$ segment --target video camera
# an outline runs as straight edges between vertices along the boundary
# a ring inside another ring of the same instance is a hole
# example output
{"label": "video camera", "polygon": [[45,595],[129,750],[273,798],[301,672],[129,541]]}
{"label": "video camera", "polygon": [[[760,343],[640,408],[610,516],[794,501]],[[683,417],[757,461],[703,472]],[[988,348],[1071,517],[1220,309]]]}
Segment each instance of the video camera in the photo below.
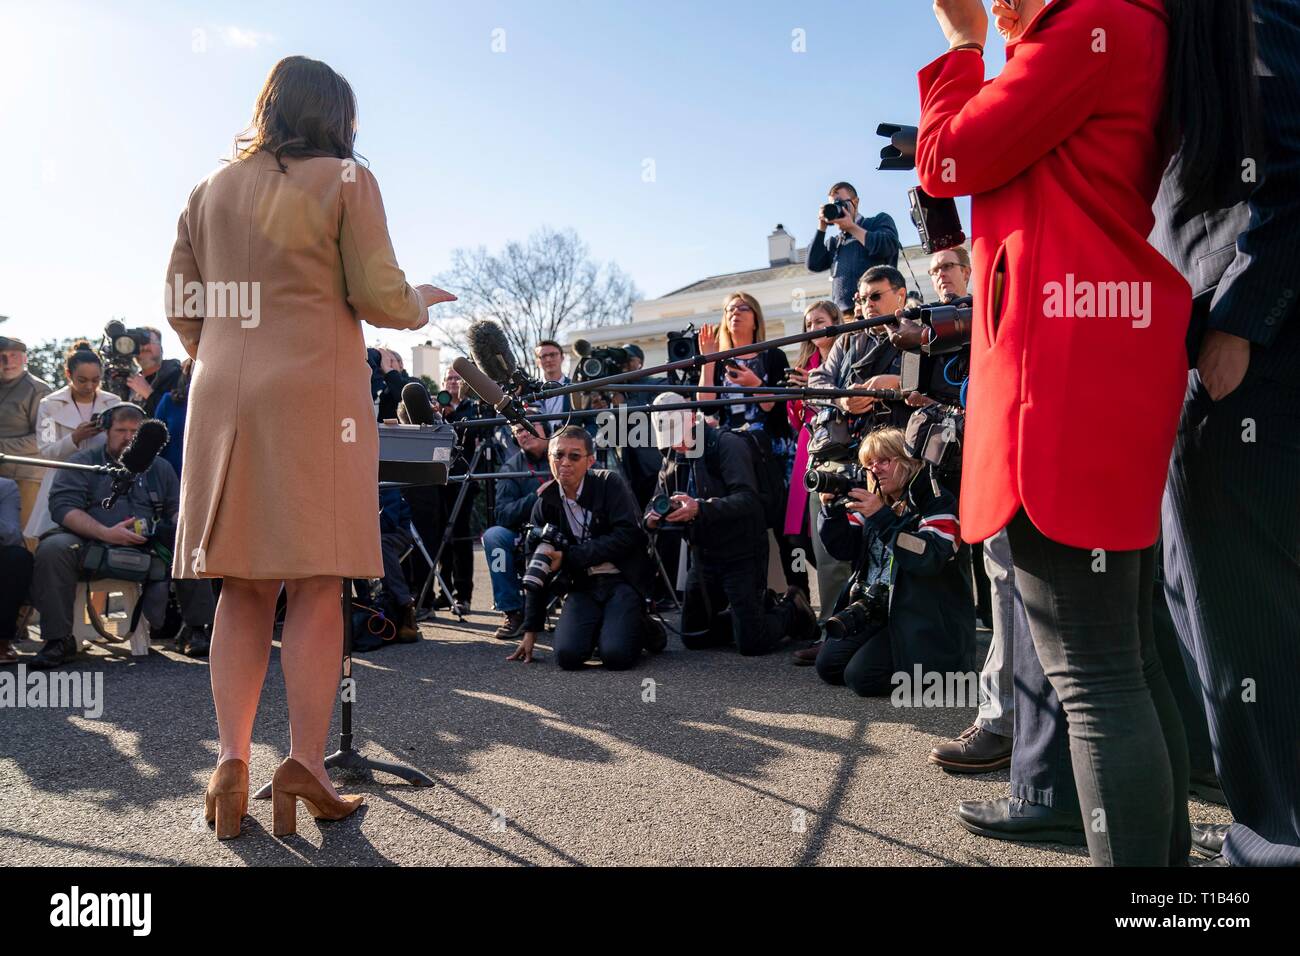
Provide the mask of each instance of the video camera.
{"label": "video camera", "polygon": [[124,401],[129,401],[130,389],[126,382],[137,370],[136,358],[139,354],[141,347],[149,343],[151,339],[150,333],[142,328],[129,329],[119,319],[106,323],[103,340],[99,352],[104,365],[105,390],[111,392]]}
{"label": "video camera", "polygon": [[[580,339],[573,341],[572,350],[576,359],[573,369],[574,382],[585,382],[623,373],[633,356],[622,347],[594,347],[587,340]],[[613,404],[611,397],[612,390],[604,390],[597,392],[572,392],[573,407],[580,410],[601,406],[592,404],[592,398],[599,396],[607,406]]]}
{"label": "video camera", "polygon": [[[937,198],[929,196],[919,185],[908,190],[911,219],[917,229],[923,250],[929,254],[958,246],[966,241],[955,201],[951,198]],[[910,170],[915,168],[917,127],[883,123],[878,125],[877,135],[889,138],[890,144],[881,149],[879,170]]]}

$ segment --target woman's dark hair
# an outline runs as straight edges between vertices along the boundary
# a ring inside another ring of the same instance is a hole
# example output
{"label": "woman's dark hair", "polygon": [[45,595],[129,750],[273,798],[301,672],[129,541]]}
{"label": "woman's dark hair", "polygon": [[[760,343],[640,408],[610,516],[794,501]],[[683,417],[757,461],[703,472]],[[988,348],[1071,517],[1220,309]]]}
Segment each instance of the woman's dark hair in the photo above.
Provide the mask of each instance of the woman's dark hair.
{"label": "woman's dark hair", "polygon": [[1260,112],[1255,74],[1256,52],[1250,0],[1166,0],[1170,28],[1164,129],[1174,155],[1175,171],[1183,196],[1182,212],[1194,214],[1233,205],[1246,197],[1243,161],[1257,157]]}
{"label": "woman's dark hair", "polygon": [[65,372],[68,379],[72,379],[76,367],[87,362],[91,362],[102,368],[102,361],[100,357],[88,341],[83,339],[74,342],[65,354]]}
{"label": "woman's dark hair", "polygon": [[356,98],[348,82],[325,63],[300,56],[291,56],[282,59],[272,68],[258,97],[250,126],[235,139],[235,157],[242,160],[261,150],[273,154],[282,171],[286,170],[281,157],[332,156],[342,159],[353,159],[357,111]]}
{"label": "woman's dark hair", "polygon": [[175,405],[182,405],[186,404],[192,377],[194,362],[192,358],[186,358],[181,365],[181,372],[174,387],[170,392],[171,400]]}

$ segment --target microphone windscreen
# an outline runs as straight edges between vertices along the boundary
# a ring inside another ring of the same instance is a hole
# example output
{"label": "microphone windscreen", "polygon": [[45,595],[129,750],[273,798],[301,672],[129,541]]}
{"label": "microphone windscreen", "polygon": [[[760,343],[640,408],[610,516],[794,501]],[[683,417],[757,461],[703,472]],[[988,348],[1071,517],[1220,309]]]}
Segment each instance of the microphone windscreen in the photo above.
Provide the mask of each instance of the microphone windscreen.
{"label": "microphone windscreen", "polygon": [[508,339],[499,324],[488,320],[479,320],[469,324],[466,334],[471,358],[476,366],[495,382],[502,383],[508,382],[517,366]]}
{"label": "microphone windscreen", "polygon": [[452,364],[453,368],[480,399],[495,407],[505,402],[504,390],[474,364],[464,357],[457,357]]}
{"label": "microphone windscreen", "polygon": [[587,340],[577,339],[572,344],[572,350],[574,354],[580,357],[585,357],[591,352],[592,348],[591,344]]}
{"label": "microphone windscreen", "polygon": [[422,383],[418,381],[412,381],[405,384],[401,393],[401,404],[405,409],[410,424],[421,425],[431,425],[435,423],[435,414],[427,391]]}
{"label": "microphone windscreen", "polygon": [[133,474],[139,474],[147,471],[169,439],[168,429],[162,421],[155,419],[150,419],[143,422],[131,442],[124,451],[120,459],[123,467]]}

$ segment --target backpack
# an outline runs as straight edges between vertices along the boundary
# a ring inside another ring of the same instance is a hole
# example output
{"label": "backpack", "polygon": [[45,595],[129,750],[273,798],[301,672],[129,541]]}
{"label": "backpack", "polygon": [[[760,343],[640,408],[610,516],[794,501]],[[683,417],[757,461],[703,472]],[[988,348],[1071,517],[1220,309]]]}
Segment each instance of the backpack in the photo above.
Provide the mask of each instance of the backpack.
{"label": "backpack", "polygon": [[[742,438],[749,452],[754,469],[758,496],[762,505],[766,527],[778,531],[783,527],[787,501],[784,461],[772,453],[771,440],[764,430],[751,430],[746,426],[729,432]],[[714,441],[705,444],[705,466],[713,476],[720,478],[722,474],[719,456],[720,435]]]}

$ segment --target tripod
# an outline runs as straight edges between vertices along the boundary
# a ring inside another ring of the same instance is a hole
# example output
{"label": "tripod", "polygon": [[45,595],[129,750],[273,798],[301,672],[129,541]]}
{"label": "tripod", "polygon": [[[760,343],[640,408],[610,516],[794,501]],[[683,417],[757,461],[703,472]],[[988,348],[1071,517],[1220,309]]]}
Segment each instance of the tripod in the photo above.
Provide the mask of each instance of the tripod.
{"label": "tripod", "polygon": [[[423,555],[430,565],[430,570],[422,586],[415,607],[422,608],[427,595],[436,579],[443,594],[446,595],[458,620],[463,621],[465,616],[460,612],[458,603],[453,599],[452,592],[438,570],[442,554],[452,541],[455,533],[455,525],[470,488],[470,480],[462,482],[451,511],[447,517],[441,541],[433,556],[429,556],[417,533],[416,538]],[[470,460],[467,469],[466,475],[474,475],[479,462],[487,446],[487,442],[480,442]]]}
{"label": "tripod", "polygon": [[[353,631],[352,608],[353,587],[351,578],[342,580],[341,599],[343,618],[342,696],[339,745],[336,751],[325,758],[324,764],[327,769],[338,768],[360,774],[378,770],[401,778],[415,786],[433,786],[433,780],[423,773],[403,764],[369,758],[353,749],[352,708],[355,686],[351,676]],[[254,799],[267,799],[271,797],[272,783],[268,782],[254,794]]]}

